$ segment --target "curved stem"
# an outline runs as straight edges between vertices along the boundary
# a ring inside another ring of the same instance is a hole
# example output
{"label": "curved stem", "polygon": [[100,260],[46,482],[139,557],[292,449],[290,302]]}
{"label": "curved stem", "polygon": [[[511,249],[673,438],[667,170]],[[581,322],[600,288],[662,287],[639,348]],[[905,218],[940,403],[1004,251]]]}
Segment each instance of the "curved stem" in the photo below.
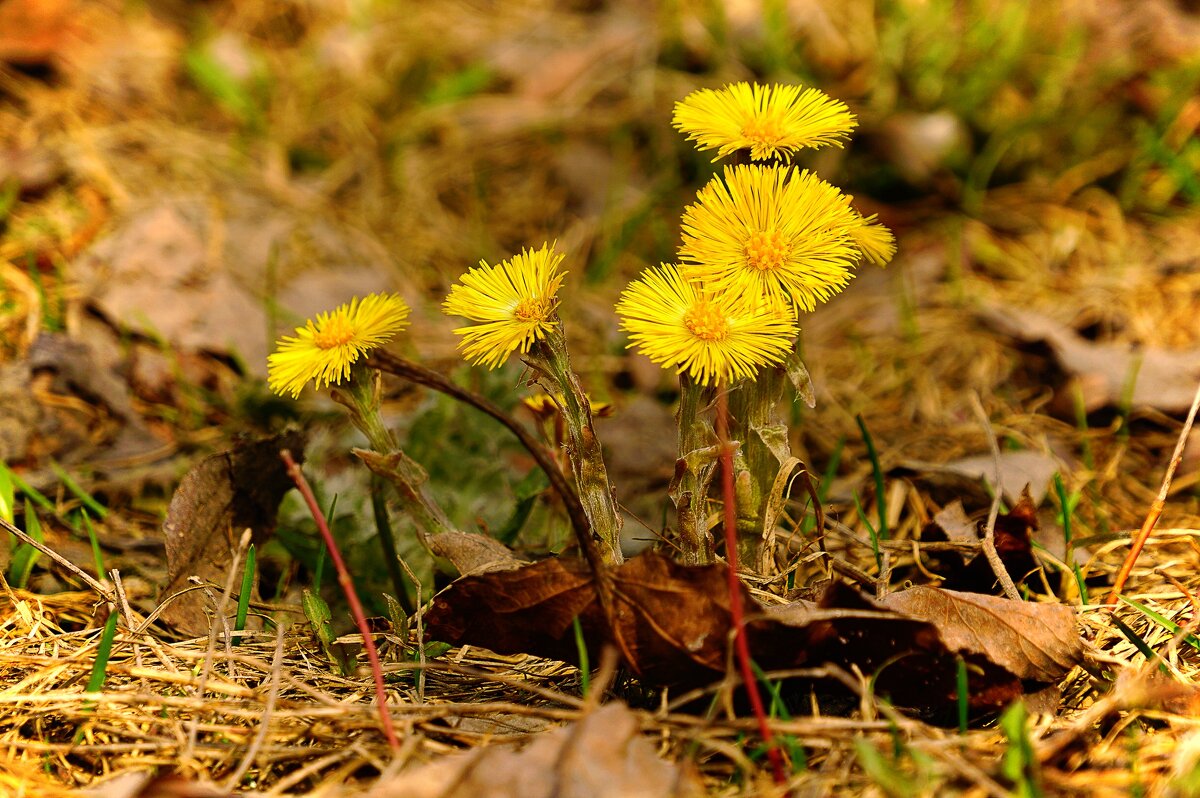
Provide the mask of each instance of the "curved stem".
{"label": "curved stem", "polygon": [[439,373],[384,350],[374,350],[367,362],[371,367],[437,391],[477,409],[499,422],[514,435],[543,471],[563,503],[576,536],[582,545],[584,540],[590,539],[589,525],[581,503],[553,456],[528,430],[502,409],[485,398],[458,386]]}

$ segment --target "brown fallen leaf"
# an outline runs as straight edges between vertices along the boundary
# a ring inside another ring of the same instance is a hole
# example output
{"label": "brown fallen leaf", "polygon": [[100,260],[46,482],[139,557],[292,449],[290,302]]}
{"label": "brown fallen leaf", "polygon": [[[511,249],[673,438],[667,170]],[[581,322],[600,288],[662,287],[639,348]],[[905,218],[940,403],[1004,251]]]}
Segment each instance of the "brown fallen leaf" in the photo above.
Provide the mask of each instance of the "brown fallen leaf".
{"label": "brown fallen leaf", "polygon": [[358,794],[363,798],[681,798],[705,794],[697,778],[684,766],[659,759],[651,742],[641,736],[638,718],[621,703],[607,704],[570,725],[537,735],[529,745],[518,751],[495,745],[459,755],[448,756],[428,765],[403,771]]}
{"label": "brown fallen leaf", "polygon": [[480,534],[457,531],[438,533],[429,538],[429,547],[432,554],[448,560],[461,575],[474,574],[518,568],[527,562],[514,555],[512,551],[495,539]]}
{"label": "brown fallen leaf", "polygon": [[935,627],[941,639],[952,652],[981,655],[1025,681],[1054,682],[1066,675],[1083,657],[1082,642],[1076,626],[1076,612],[1066,605],[1016,601],[1000,597],[919,586],[887,595],[881,600],[882,605],[910,617],[927,621]]}
{"label": "brown fallen leaf", "polygon": [[[581,561],[556,558],[513,570],[462,578],[437,597],[426,618],[429,637],[458,645],[472,644],[504,654],[526,653],[573,662],[578,658],[571,621],[578,616],[589,650],[609,643],[617,648],[626,666],[647,685],[697,685],[713,681],[726,671],[732,629],[724,565],[684,566],[649,551],[594,579]],[[956,706],[956,658],[961,654],[971,667],[969,705],[976,710],[994,710],[1022,694],[1022,680],[1037,680],[1028,667],[1016,673],[992,657],[991,649],[943,640],[938,622],[954,633],[962,632],[943,618],[927,617],[873,600],[844,583],[832,583],[818,602],[801,601],[764,609],[745,591],[750,646],[754,660],[767,669],[838,667],[874,675],[877,690],[898,705],[938,712]]]}
{"label": "brown fallen leaf", "polygon": [[[272,438],[240,444],[229,451],[213,455],[200,462],[187,473],[172,497],[163,526],[168,564],[168,581],[159,598],[166,598],[185,586],[190,575],[221,583],[232,560],[236,540],[245,528],[253,529],[253,541],[259,546],[273,533],[279,502],[292,485],[279,456],[281,449],[289,449],[300,463],[303,459],[304,435],[293,431]],[[209,623],[204,609],[206,598],[202,591],[190,591],[169,603],[162,613],[163,620],[190,634],[206,634]]]}
{"label": "brown fallen leaf", "polygon": [[[1040,567],[1033,551],[1032,539],[1039,527],[1037,512],[1030,495],[1025,491],[1010,512],[1001,514],[997,517],[994,529],[994,540],[997,552],[1014,583],[1020,584]],[[970,559],[949,557],[931,558],[937,573],[945,578],[940,586],[946,589],[978,593],[992,593],[999,590],[994,570],[983,553],[979,551]],[[953,502],[922,530],[922,540],[939,539],[981,541],[984,535],[984,519],[964,524],[960,503],[956,513]],[[1057,580],[1057,574],[1047,574],[1053,585]],[[949,528],[943,526],[942,522],[949,524]]]}
{"label": "brown fallen leaf", "polygon": [[[1011,503],[1016,502],[1027,487],[1034,503],[1040,505],[1046,494],[1054,474],[1064,470],[1058,459],[1050,455],[1032,451],[1006,451],[999,454],[999,486],[1005,499]],[[996,485],[996,458],[990,454],[965,457],[946,463],[935,463],[918,460],[906,460],[898,464],[897,468],[914,472],[926,479],[936,480],[940,477],[961,478],[973,483],[985,482],[994,489]]]}
{"label": "brown fallen leaf", "polygon": [[1136,374],[1131,400],[1133,406],[1154,408],[1167,412],[1184,412],[1190,406],[1200,374],[1200,350],[1170,350],[1147,348],[1139,350],[1130,344],[1111,342],[1093,342],[1083,337],[1066,325],[1033,311],[1006,306],[985,309],[982,314],[987,321],[1002,332],[1027,342],[1044,341],[1051,349],[1060,365],[1067,373],[1078,377],[1086,410],[1090,411],[1120,403],[1127,390],[1128,381]]}

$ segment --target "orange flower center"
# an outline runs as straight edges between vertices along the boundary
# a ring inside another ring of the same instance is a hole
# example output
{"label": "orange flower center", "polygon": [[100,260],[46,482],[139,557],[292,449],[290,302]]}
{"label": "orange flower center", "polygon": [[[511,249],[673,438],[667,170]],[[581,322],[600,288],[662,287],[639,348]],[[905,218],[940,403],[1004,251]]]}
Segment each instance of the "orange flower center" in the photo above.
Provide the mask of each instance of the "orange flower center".
{"label": "orange flower center", "polygon": [[778,125],[773,119],[750,119],[742,128],[742,136],[759,146],[771,147],[777,144],[783,136]]}
{"label": "orange flower center", "polygon": [[725,314],[712,304],[704,300],[700,300],[687,311],[684,318],[685,325],[692,334],[705,341],[723,341],[729,333],[729,327]]}
{"label": "orange flower center", "polygon": [[774,271],[782,268],[788,257],[788,248],[781,234],[777,231],[769,232],[754,232],[744,245],[744,251],[749,265],[759,271]]}
{"label": "orange flower center", "polygon": [[517,304],[513,311],[513,315],[515,319],[522,322],[539,321],[544,321],[546,314],[546,302],[541,299],[524,299]]}
{"label": "orange flower center", "polygon": [[355,331],[348,319],[340,315],[336,315],[326,321],[314,335],[313,340],[314,344],[321,349],[326,350],[333,349],[345,344],[354,338]]}

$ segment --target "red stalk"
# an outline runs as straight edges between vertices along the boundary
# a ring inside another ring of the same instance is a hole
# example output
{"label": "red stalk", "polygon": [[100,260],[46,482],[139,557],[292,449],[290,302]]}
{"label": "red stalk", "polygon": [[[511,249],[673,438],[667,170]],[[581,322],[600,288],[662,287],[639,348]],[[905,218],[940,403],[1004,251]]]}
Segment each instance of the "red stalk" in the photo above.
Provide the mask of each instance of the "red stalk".
{"label": "red stalk", "polygon": [[387,705],[383,674],[379,656],[367,623],[365,613],[353,585],[351,577],[312,490],[299,467],[288,450],[283,450],[280,454],[286,466],[288,474],[302,495],[324,540],[337,574],[338,580],[349,605],[357,627],[363,639],[374,680],[377,703],[384,734],[390,746],[397,750],[400,746]]}
{"label": "red stalk", "polygon": [[744,684],[772,769],[775,783],[786,786],[787,778],[782,755],[774,741],[752,667],[746,631],[745,614],[738,571],[736,508],[732,449],[728,436],[728,406],[726,392],[719,387],[717,393],[716,418],[716,431],[721,446],[720,453],[724,507],[724,530],[731,614],[735,630],[735,651]]}

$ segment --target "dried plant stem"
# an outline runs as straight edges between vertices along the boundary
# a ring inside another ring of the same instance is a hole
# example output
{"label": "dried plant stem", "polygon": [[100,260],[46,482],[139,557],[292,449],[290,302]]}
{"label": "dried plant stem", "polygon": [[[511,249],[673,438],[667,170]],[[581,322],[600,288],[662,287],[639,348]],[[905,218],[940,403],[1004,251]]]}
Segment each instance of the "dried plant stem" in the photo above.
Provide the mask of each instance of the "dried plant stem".
{"label": "dried plant stem", "polygon": [[684,373],[680,377],[680,403],[677,415],[678,435],[678,457],[675,467],[675,476],[671,484],[670,495],[676,509],[682,559],[686,565],[703,565],[713,561],[713,541],[708,529],[706,508],[709,487],[713,476],[719,447],[714,447],[711,425],[700,417],[706,388]]}
{"label": "dried plant stem", "polygon": [[561,403],[560,408],[565,421],[568,452],[581,503],[589,524],[589,533],[580,542],[591,565],[620,565],[623,561],[620,542],[622,519],[617,509],[613,489],[608,477],[600,442],[594,431],[590,403],[571,366],[561,323],[555,313],[553,321],[557,322],[544,338],[535,342],[523,357],[527,364],[552,384],[551,394]]}
{"label": "dried plant stem", "polygon": [[774,741],[752,665],[747,636],[741,584],[738,575],[738,541],[733,456],[728,430],[728,408],[726,392],[718,388],[716,416],[716,430],[720,445],[720,455],[724,504],[724,527],[731,614],[735,635],[735,649],[743,682],[771,765],[776,784],[785,785],[787,781],[782,755]]}
{"label": "dried plant stem", "polygon": [[1002,493],[1000,474],[1000,453],[998,441],[987,415],[977,394],[972,394],[971,398],[974,411],[987,433],[993,457],[994,467],[993,490],[993,499],[986,524],[982,544],[984,554],[1007,598],[1014,600],[1021,600],[1020,594],[1006,567],[1000,557],[995,545],[994,533],[999,511]]}
{"label": "dried plant stem", "polygon": [[1118,573],[1111,591],[1104,602],[1109,605],[1115,604],[1144,546],[1160,517],[1165,505],[1165,501],[1171,485],[1175,471],[1180,462],[1200,405],[1200,386],[1198,386],[1186,420],[1179,436],[1171,459],[1166,470],[1159,492],[1150,509],[1141,528],[1131,544],[1131,548]]}
{"label": "dried plant stem", "polygon": [[336,571],[338,580],[349,605],[357,627],[362,637],[374,679],[378,710],[385,737],[392,748],[397,750],[400,746],[387,705],[387,699],[381,663],[363,609],[353,585],[353,581],[337,546],[327,522],[305,477],[289,451],[285,449],[279,453],[286,466],[287,472],[304,499],[322,536]]}
{"label": "dried plant stem", "polygon": [[460,387],[441,374],[425,367],[383,350],[375,350],[368,361],[372,367],[437,391],[477,409],[496,420],[511,432],[529,453],[547,477],[553,490],[557,493],[565,508],[577,536],[583,538],[588,536],[588,522],[579,498],[573,490],[551,452],[522,425],[502,409],[484,397]]}
{"label": "dried plant stem", "polygon": [[0,528],[8,532],[45,555],[77,577],[108,602],[117,607],[119,601],[114,590],[106,586],[45,544],[33,538],[5,519],[0,517]]}

